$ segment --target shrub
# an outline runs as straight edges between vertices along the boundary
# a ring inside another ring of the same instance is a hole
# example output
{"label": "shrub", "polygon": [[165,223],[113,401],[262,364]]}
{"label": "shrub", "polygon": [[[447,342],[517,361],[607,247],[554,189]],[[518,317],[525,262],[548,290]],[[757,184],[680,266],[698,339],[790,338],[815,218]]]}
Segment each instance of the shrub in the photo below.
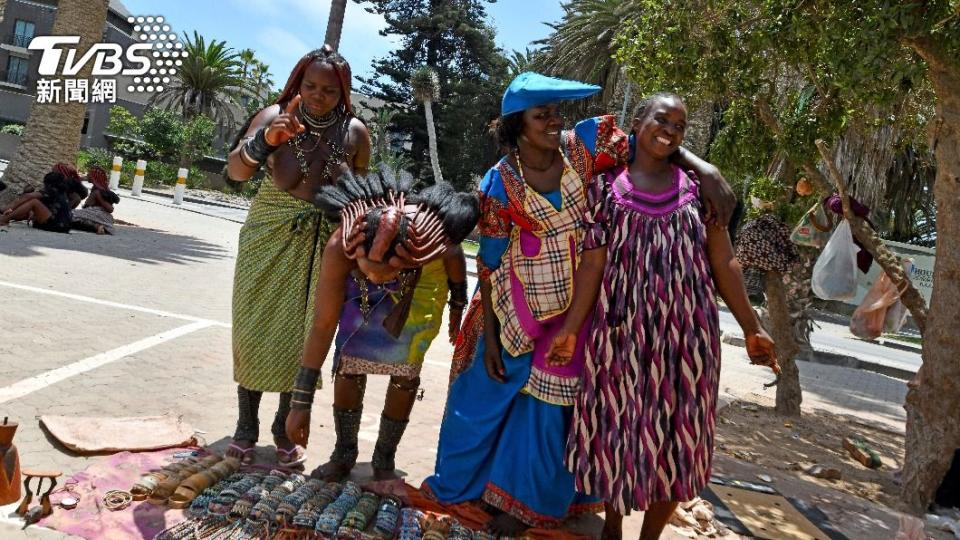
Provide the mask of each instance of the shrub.
{"label": "shrub", "polygon": [[19,124],[7,124],[0,128],[0,133],[11,134],[19,136],[22,136],[24,128],[24,126]]}

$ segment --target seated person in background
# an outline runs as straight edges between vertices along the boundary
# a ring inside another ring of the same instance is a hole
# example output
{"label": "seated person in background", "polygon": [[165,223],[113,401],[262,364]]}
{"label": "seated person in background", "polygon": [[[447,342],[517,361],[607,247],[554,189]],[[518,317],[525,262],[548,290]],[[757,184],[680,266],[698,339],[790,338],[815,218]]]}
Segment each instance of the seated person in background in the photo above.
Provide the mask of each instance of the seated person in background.
{"label": "seated person in background", "polygon": [[67,184],[63,174],[56,172],[50,172],[44,177],[42,190],[24,194],[0,215],[0,226],[6,226],[13,220],[32,220],[34,228],[55,232],[69,233],[71,223],[71,218],[69,204],[66,193]]}
{"label": "seated person in background", "polygon": [[115,204],[119,203],[119,196],[108,187],[106,172],[101,167],[89,167],[87,179],[94,186],[86,200],[82,209],[72,211],[72,226],[77,229],[100,234],[113,234],[114,219],[112,215]]}
{"label": "seated person in background", "polygon": [[69,203],[70,209],[76,209],[80,204],[88,195],[88,190],[83,184],[81,177],[75,168],[67,163],[59,162],[53,166],[52,171],[60,173],[63,175],[66,181],[66,193]]}

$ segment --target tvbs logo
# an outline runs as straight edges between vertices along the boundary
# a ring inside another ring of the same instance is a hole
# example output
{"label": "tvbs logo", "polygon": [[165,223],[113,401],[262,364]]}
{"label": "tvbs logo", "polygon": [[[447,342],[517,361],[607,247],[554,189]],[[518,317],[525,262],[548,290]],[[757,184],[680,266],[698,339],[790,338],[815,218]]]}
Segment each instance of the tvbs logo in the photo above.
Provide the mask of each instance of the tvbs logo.
{"label": "tvbs logo", "polygon": [[[80,102],[85,103],[116,103],[117,76],[128,77],[126,91],[131,93],[162,92],[176,74],[188,54],[183,45],[162,16],[139,16],[126,19],[134,31],[130,35],[135,41],[126,47],[116,43],[95,43],[81,55],[78,50],[80,36],[40,36],[33,38],[27,48],[42,51],[38,71],[41,78],[36,82],[37,102],[42,103]],[[92,81],[78,75],[85,67],[90,67]]]}
{"label": "tvbs logo", "polygon": [[[80,36],[37,36],[30,43],[28,49],[43,51],[38,71],[41,76],[75,76],[93,60],[91,76],[95,77],[124,75],[135,76],[147,74],[151,67],[150,51],[154,48],[151,43],[138,43],[131,45],[124,50],[119,44],[109,43],[96,43],[84,54],[77,59],[78,51],[74,48],[59,48],[63,46],[79,45]],[[57,73],[64,51],[66,56],[62,73]],[[124,67],[125,58],[131,67]]]}

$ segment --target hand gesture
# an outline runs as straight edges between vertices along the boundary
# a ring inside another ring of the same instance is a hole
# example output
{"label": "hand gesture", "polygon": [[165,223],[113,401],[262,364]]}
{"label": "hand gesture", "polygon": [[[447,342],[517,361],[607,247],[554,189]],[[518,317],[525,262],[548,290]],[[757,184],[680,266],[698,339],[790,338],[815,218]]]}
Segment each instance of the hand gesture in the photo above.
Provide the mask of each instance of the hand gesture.
{"label": "hand gesture", "polygon": [[287,438],[295,444],[306,447],[308,443],[309,436],[311,412],[306,409],[291,409],[287,416],[285,424],[285,430]]}
{"label": "hand gesture", "polygon": [[748,355],[752,364],[766,366],[772,369],[775,374],[779,375],[781,371],[777,361],[775,345],[772,339],[762,327],[756,332],[745,335],[746,347]]}
{"label": "hand gesture", "polygon": [[267,144],[274,146],[278,146],[286,142],[298,134],[304,132],[305,128],[295,114],[302,99],[299,93],[289,102],[285,110],[273,120],[266,130],[264,134]]}
{"label": "hand gesture", "polygon": [[451,308],[449,311],[448,334],[450,344],[455,344],[459,332],[463,314],[463,308]]}
{"label": "hand gesture", "polygon": [[577,337],[574,333],[561,330],[553,339],[546,355],[546,361],[549,366],[564,366],[570,363],[576,347],[577,341]]}

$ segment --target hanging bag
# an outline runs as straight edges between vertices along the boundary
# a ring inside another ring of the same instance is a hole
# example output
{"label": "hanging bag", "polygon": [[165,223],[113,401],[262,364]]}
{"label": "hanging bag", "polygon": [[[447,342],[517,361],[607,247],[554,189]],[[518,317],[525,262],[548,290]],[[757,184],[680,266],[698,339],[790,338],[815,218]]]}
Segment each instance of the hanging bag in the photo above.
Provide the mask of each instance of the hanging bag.
{"label": "hanging bag", "polygon": [[820,298],[826,300],[849,300],[855,298],[857,291],[857,248],[854,243],[848,220],[843,220],[834,232],[814,266],[811,285],[814,293]]}
{"label": "hanging bag", "polygon": [[791,233],[791,241],[798,245],[819,248],[823,248],[830,237],[830,233],[834,226],[833,220],[830,214],[824,211],[822,204],[817,203],[803,216],[798,224]]}

